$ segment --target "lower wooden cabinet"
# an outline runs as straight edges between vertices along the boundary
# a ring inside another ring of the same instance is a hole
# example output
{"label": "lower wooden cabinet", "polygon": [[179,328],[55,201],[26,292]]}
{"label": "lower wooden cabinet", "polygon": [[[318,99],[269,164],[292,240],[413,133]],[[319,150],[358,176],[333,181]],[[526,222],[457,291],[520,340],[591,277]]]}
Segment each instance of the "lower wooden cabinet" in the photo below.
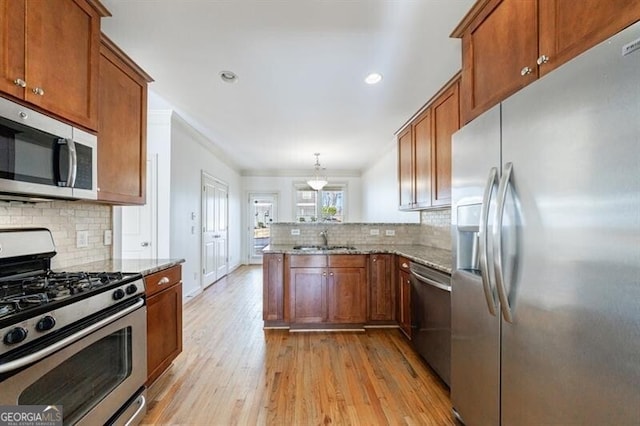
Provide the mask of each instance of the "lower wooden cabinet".
{"label": "lower wooden cabinet", "polygon": [[268,253],[263,256],[263,319],[265,323],[276,322],[280,322],[284,320],[284,254]]}
{"label": "lower wooden cabinet", "polygon": [[347,324],[362,323],[366,321],[367,284],[366,261],[366,255],[288,255],[287,260],[287,266],[285,284],[285,293],[288,300],[288,310],[285,314],[285,319],[294,324],[327,323],[342,323]]}
{"label": "lower wooden cabinet", "polygon": [[369,260],[369,321],[396,321],[396,293],[394,275],[394,265],[393,261],[395,256],[391,254],[371,254]]}
{"label": "lower wooden cabinet", "polygon": [[147,296],[147,379],[146,386],[150,385],[167,369],[182,350],[182,295],[181,268],[179,265],[145,277],[145,289]]}
{"label": "lower wooden cabinet", "polygon": [[398,316],[397,320],[401,329],[410,340],[411,336],[411,292],[410,271],[409,267],[410,261],[403,257],[399,256],[397,266],[398,276],[397,280],[398,294]]}
{"label": "lower wooden cabinet", "polygon": [[363,267],[343,267],[341,268],[329,268],[328,277],[328,292],[327,296],[328,314],[328,321],[334,323],[366,323],[366,288],[367,284],[366,279],[366,269]]}

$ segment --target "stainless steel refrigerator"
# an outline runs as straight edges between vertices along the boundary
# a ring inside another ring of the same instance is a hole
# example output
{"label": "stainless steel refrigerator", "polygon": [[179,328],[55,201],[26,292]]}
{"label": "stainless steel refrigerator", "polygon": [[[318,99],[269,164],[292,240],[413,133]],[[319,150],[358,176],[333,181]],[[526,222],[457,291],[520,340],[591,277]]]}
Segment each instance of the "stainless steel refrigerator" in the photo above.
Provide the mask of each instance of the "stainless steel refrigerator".
{"label": "stainless steel refrigerator", "polygon": [[452,348],[451,391],[452,405],[463,422],[470,426],[577,425],[640,425],[640,21],[552,72],[467,124],[453,138],[453,182],[452,229],[454,264],[452,279]]}

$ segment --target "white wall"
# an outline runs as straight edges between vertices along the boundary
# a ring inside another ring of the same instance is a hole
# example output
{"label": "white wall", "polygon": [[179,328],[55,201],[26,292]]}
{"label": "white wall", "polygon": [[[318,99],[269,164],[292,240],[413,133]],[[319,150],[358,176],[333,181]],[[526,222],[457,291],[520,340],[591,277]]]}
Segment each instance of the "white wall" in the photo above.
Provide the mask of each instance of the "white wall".
{"label": "white wall", "polygon": [[[211,142],[174,113],[171,122],[171,244],[170,257],[175,258],[185,258],[186,261],[183,265],[183,292],[185,296],[194,294],[200,291],[200,273],[202,269],[200,255],[201,235],[200,231],[201,205],[201,172],[204,171],[229,186],[229,237],[228,241],[229,271],[235,269],[241,262],[241,252],[242,242],[240,218],[241,214],[241,178],[238,172],[214,155]],[[193,212],[196,219],[190,219]],[[195,230],[192,234],[192,225]]]}
{"label": "white wall", "polygon": [[395,138],[386,152],[382,152],[379,160],[366,170],[362,175],[362,209],[363,213],[362,222],[396,223],[420,223],[420,217],[419,212],[404,212],[398,210],[399,201],[398,198],[399,193],[397,175],[397,144]]}

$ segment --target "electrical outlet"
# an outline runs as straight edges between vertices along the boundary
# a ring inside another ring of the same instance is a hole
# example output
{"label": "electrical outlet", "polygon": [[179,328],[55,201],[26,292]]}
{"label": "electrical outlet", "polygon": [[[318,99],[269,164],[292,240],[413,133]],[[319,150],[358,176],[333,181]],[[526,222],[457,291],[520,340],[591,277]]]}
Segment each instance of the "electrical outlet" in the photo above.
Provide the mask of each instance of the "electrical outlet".
{"label": "electrical outlet", "polygon": [[104,245],[107,246],[111,245],[112,243],[112,230],[105,230],[104,233]]}
{"label": "electrical outlet", "polygon": [[370,235],[373,236],[378,236],[380,234],[379,229],[370,229]]}
{"label": "electrical outlet", "polygon": [[76,247],[79,248],[84,248],[88,247],[88,243],[89,231],[85,230],[81,231],[77,231],[76,234]]}
{"label": "electrical outlet", "polygon": [[300,234],[300,229],[291,229],[291,235],[295,236],[299,236]]}
{"label": "electrical outlet", "polygon": [[395,230],[385,230],[385,235],[388,236],[395,236]]}

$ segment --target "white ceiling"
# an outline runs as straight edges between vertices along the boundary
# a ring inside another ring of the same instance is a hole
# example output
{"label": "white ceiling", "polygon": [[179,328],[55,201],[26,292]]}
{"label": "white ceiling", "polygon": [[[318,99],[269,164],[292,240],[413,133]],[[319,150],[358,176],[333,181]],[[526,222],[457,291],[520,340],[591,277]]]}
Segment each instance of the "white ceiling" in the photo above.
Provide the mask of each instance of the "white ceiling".
{"label": "white ceiling", "polygon": [[[113,16],[103,19],[103,31],[155,79],[149,88],[169,102],[180,115],[205,135],[229,158],[241,173],[293,173],[297,170],[312,170],[315,152],[321,153],[320,160],[329,175],[347,172],[361,173],[392,146],[395,131],[433,95],[460,67],[460,40],[449,38],[449,34],[471,6],[472,0],[102,0]],[[371,70],[383,73],[384,80],[374,87],[362,81]],[[232,84],[222,82],[218,74],[224,70],[234,71],[240,79]]]}

